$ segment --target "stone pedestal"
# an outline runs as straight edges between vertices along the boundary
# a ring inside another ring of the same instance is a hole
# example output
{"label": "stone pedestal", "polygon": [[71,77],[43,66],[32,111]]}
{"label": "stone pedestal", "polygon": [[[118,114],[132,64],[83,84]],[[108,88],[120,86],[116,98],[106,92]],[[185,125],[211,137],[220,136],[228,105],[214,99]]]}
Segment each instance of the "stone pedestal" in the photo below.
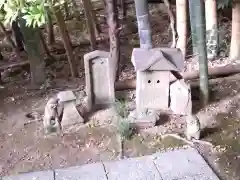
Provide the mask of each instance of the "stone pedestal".
{"label": "stone pedestal", "polygon": [[155,126],[157,121],[160,119],[160,113],[156,111],[154,111],[154,110],[150,112],[151,111],[147,112],[147,110],[143,115],[138,117],[137,115],[137,111],[136,110],[131,112],[128,118],[133,126],[139,129],[142,129],[151,128]]}
{"label": "stone pedestal", "polygon": [[63,103],[64,108],[63,113],[62,121],[61,123],[63,130],[68,127],[77,124],[82,124],[84,123],[84,119],[81,116],[76,108],[76,97],[72,91],[61,91],[63,92],[58,92],[60,93],[56,96],[60,99],[60,103]]}

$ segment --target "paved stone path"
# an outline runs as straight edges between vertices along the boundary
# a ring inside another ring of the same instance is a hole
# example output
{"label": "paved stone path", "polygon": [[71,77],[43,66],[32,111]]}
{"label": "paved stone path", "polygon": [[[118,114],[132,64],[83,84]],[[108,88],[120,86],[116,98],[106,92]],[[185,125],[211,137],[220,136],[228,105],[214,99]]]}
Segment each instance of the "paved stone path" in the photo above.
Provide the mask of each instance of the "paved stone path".
{"label": "paved stone path", "polygon": [[51,171],[47,171],[27,173],[18,175],[19,176],[4,177],[3,180],[219,180],[218,178],[199,153],[195,150],[191,148],[186,149],[181,149],[167,152],[163,153],[157,153],[152,155],[135,158],[131,158],[119,161],[112,161],[95,163],[77,167],[73,167],[62,169],[58,169]]}

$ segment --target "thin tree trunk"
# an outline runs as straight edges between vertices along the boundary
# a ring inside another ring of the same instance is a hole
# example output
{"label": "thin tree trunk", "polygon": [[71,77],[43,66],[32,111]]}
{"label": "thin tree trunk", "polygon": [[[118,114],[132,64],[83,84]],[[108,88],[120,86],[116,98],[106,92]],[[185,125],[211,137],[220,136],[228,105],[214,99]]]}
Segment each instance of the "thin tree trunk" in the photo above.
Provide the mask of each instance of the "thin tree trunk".
{"label": "thin tree trunk", "polygon": [[78,8],[78,3],[77,5],[76,0],[71,0],[73,8],[74,13],[74,17],[75,15],[77,20],[81,20],[80,12]]}
{"label": "thin tree trunk", "polygon": [[19,51],[14,42],[7,32],[3,24],[2,23],[1,21],[0,23],[0,27],[2,32],[3,32],[9,43],[12,47],[14,50],[16,54],[17,58],[20,58],[20,54]]}
{"label": "thin tree trunk", "polygon": [[126,19],[127,15],[127,8],[125,0],[120,0],[120,4],[121,14],[122,17],[121,17],[124,21]]}
{"label": "thin tree trunk", "polygon": [[91,13],[91,16],[93,20],[93,24],[95,31],[95,35],[96,37],[100,37],[101,29],[99,24],[98,23],[97,17],[95,12],[93,8],[92,2],[89,2],[89,9]]}
{"label": "thin tree trunk", "polygon": [[115,0],[105,0],[105,5],[107,12],[108,16],[107,21],[109,28],[110,47],[110,60],[112,67],[113,82],[116,82],[114,81],[118,80],[119,71],[120,53],[120,49],[119,32],[120,30],[118,25],[117,12],[117,1]]}
{"label": "thin tree trunk", "polygon": [[[189,7],[191,16],[190,19],[193,28],[194,24],[198,26],[196,27],[195,25],[196,38],[196,46],[198,54],[197,57],[199,61],[200,79],[200,98],[202,102],[201,102],[203,107],[207,105],[209,100],[208,78],[208,62],[207,58],[206,41],[206,31],[205,22],[204,1],[200,0],[190,0],[189,3]],[[191,17],[195,16],[195,18],[194,19]]]}
{"label": "thin tree trunk", "polygon": [[197,39],[196,41],[196,29],[197,25],[195,21],[196,17],[194,14],[194,12],[191,12],[190,9],[190,0],[188,0],[189,4],[189,9],[190,23],[191,35],[192,49],[194,57],[196,54],[197,56],[198,51],[197,53],[196,43]]}
{"label": "thin tree trunk", "polygon": [[92,50],[96,50],[97,46],[95,34],[94,25],[93,27],[94,23],[94,22],[91,12],[92,8],[91,10],[91,2],[88,0],[82,0],[83,2],[84,9],[86,21],[88,29],[90,41],[91,47]]}
{"label": "thin tree trunk", "polygon": [[23,36],[21,32],[18,24],[18,20],[12,22],[12,27],[13,33],[17,47],[19,52],[22,51],[24,51],[24,43]]}
{"label": "thin tree trunk", "polygon": [[66,50],[67,58],[68,56],[68,61],[70,69],[71,75],[73,77],[77,77],[77,69],[75,67],[75,60],[74,56],[70,39],[66,26],[64,20],[62,13],[59,9],[54,9],[54,12],[56,17],[57,23],[58,23],[61,35],[65,50]]}
{"label": "thin tree trunk", "polygon": [[40,30],[39,34],[42,47],[44,52],[48,57],[48,58],[52,59],[53,58],[50,52],[46,43],[44,39],[44,37],[41,31]]}
{"label": "thin tree trunk", "polygon": [[174,15],[171,9],[171,4],[170,6],[169,0],[163,0],[166,7],[167,7],[167,11],[169,16],[170,21],[170,25],[172,32],[172,43],[171,48],[175,48],[176,47],[176,43],[177,33],[175,29],[175,20]]}
{"label": "thin tree trunk", "polygon": [[40,33],[40,29],[36,28],[31,28],[26,26],[26,22],[22,17],[19,22],[21,31],[23,34],[25,45],[28,55],[28,59],[30,63],[32,85],[37,86],[39,86],[45,83],[45,65],[44,61],[42,57],[42,51],[40,42],[40,38],[39,33]]}
{"label": "thin tree trunk", "polygon": [[0,53],[0,60],[3,60],[4,58],[1,52]]}
{"label": "thin tree trunk", "polygon": [[181,49],[181,50],[185,59],[186,56],[187,40],[187,28],[188,20],[187,22],[188,1],[186,0],[177,0],[176,3],[176,17],[177,31],[178,37],[177,44],[177,48]]}
{"label": "thin tree trunk", "polygon": [[66,1],[64,4],[65,20],[66,19],[68,19],[70,14],[69,11],[68,5]]}
{"label": "thin tree trunk", "polygon": [[135,4],[136,13],[138,24],[138,28],[140,43],[140,47],[143,48],[152,48],[152,41],[151,28],[149,18],[148,5],[146,0],[134,0]]}
{"label": "thin tree trunk", "polygon": [[95,31],[95,35],[96,37],[100,37],[101,31],[102,33],[101,29],[100,25],[99,25],[95,11],[93,9],[92,7],[91,14],[93,18],[93,22]]}
{"label": "thin tree trunk", "polygon": [[208,59],[215,59],[217,55],[218,51],[218,34],[217,17],[217,4],[216,0],[205,0],[205,8],[206,16],[205,21],[206,19],[206,40],[207,45]]}
{"label": "thin tree trunk", "polygon": [[234,1],[233,2],[232,7],[233,5],[232,12],[232,30],[231,39],[230,54],[230,58],[234,60],[236,60],[240,59],[240,1],[236,1],[238,0]]}
{"label": "thin tree trunk", "polygon": [[51,14],[48,13],[48,17],[47,28],[47,36],[48,40],[47,38],[47,42],[49,45],[53,45],[55,42],[54,30],[53,25]]}

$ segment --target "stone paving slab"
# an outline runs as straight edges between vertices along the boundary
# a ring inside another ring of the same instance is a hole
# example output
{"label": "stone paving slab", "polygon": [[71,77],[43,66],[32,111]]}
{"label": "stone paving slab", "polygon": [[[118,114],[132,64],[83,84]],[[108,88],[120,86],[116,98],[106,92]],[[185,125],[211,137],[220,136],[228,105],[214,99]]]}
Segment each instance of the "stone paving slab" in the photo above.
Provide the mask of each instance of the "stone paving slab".
{"label": "stone paving slab", "polygon": [[54,180],[54,171],[41,171],[39,172],[23,173],[15,176],[3,177],[2,180]]}
{"label": "stone paving slab", "polygon": [[170,180],[177,179],[181,180],[186,179],[186,180],[197,177],[198,180],[208,180],[209,178],[213,180],[219,180],[218,178],[199,153],[194,149],[190,148],[186,149],[182,149],[174,151],[170,151],[165,153],[157,153],[153,155],[154,157],[154,162],[163,179]]}
{"label": "stone paving slab", "polygon": [[135,158],[131,158],[119,161],[112,161],[95,163],[77,167],[73,167],[55,170],[55,175],[53,171],[35,172],[31,173],[21,174],[18,176],[5,177],[3,180],[219,180],[219,179],[205,161],[202,157],[195,149],[190,148],[188,149],[183,149],[162,153],[156,153],[152,155]]}
{"label": "stone paving slab", "polygon": [[151,156],[143,156],[145,157],[134,158],[130,158],[125,160],[108,162],[104,162],[105,169],[107,174],[108,180],[162,180],[161,176],[160,175],[153,162],[153,160]]}
{"label": "stone paving slab", "polygon": [[73,167],[62,169],[55,170],[55,180],[107,180],[106,175],[104,169],[104,167],[102,163],[95,163],[93,164],[89,164],[82,166],[77,167]]}

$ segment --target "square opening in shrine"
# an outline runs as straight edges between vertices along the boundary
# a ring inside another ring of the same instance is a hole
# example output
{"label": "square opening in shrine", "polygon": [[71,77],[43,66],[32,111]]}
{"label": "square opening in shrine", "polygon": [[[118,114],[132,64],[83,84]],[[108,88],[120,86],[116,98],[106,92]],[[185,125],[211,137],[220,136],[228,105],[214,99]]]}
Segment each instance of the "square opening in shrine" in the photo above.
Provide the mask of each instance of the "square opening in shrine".
{"label": "square opening in shrine", "polygon": [[152,49],[134,48],[132,55],[132,62],[137,72],[136,93],[136,103],[137,113],[145,109],[169,109],[170,84],[170,77],[173,71],[177,72],[182,70],[184,65],[183,62],[183,57],[181,51],[175,48],[156,48]]}
{"label": "square opening in shrine", "polygon": [[105,107],[109,105],[110,104],[114,103],[115,99],[114,88],[114,83],[112,79],[112,68],[110,67],[109,58],[109,53],[107,52],[97,50],[95,51],[94,51],[84,55],[85,76],[86,86],[86,91],[88,102],[88,106],[90,109],[94,106],[99,107]]}

